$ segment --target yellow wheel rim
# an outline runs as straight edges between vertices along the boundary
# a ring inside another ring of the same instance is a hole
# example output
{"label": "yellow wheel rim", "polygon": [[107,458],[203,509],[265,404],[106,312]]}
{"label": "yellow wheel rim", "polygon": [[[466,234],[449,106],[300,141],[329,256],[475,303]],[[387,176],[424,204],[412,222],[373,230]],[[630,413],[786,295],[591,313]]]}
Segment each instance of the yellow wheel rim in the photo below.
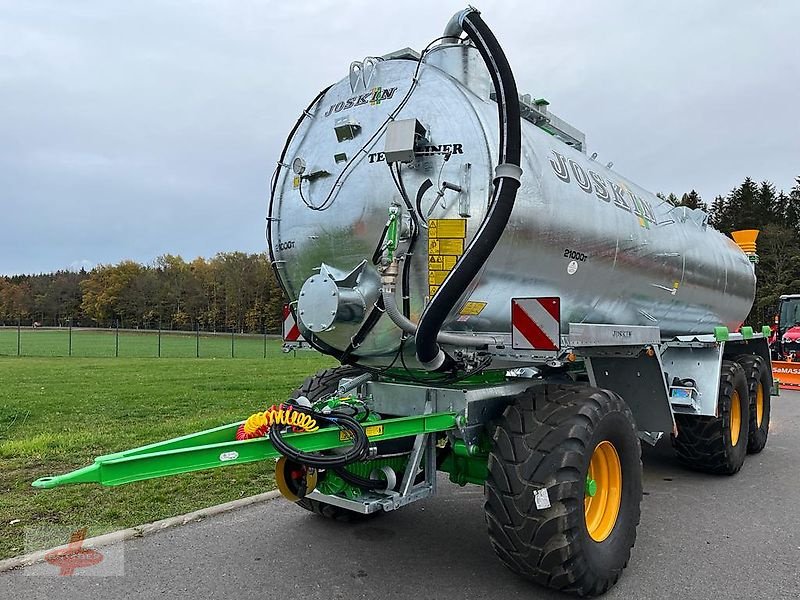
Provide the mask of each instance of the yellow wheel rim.
{"label": "yellow wheel rim", "polygon": [[[275,479],[277,488],[284,497],[292,502],[296,502],[302,498],[295,493],[292,483],[290,485],[288,469],[293,468],[293,463],[289,464],[287,458],[282,456],[277,462],[275,466]],[[307,469],[306,474],[306,494],[314,490],[316,486],[318,477],[315,469]]]}
{"label": "yellow wheel rim", "polygon": [[602,441],[596,447],[591,458],[587,475],[585,497],[585,521],[588,533],[595,542],[602,542],[610,535],[614,528],[620,509],[622,493],[622,472],[620,460],[617,451],[610,441]]}
{"label": "yellow wheel rim", "polygon": [[756,397],[756,418],[757,426],[761,427],[763,417],[764,407],[764,392],[763,385],[759,383],[757,388]]}
{"label": "yellow wheel rim", "polygon": [[741,400],[738,391],[734,391],[731,397],[731,413],[730,418],[731,440],[732,446],[736,446],[739,440],[741,428],[741,422],[742,418],[741,411]]}

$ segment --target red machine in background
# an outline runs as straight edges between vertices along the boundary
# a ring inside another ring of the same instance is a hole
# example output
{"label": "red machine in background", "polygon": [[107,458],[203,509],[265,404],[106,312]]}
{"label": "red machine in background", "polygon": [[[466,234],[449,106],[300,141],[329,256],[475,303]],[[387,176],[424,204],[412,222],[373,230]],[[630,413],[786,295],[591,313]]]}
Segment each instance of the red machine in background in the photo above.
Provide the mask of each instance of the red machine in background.
{"label": "red machine in background", "polygon": [[781,295],[770,344],[773,355],[773,376],[781,382],[782,387],[800,390],[800,294]]}

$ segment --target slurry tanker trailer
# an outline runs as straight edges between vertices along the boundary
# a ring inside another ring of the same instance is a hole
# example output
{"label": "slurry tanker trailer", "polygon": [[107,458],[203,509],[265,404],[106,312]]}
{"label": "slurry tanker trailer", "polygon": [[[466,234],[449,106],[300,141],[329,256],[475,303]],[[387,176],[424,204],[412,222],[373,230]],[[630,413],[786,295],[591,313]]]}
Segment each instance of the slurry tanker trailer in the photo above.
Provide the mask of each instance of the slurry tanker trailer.
{"label": "slurry tanker trailer", "polygon": [[553,114],[546,101],[518,93],[514,75],[498,41],[475,9],[467,8],[451,18],[443,33],[420,52],[406,49],[353,62],[343,80],[324,89],[305,108],[288,136],[271,183],[267,235],[271,261],[305,341],[342,364],[309,377],[292,395],[241,422],[99,458],[89,467],[33,483],[40,488],[87,481],[111,485],[202,469],[275,458],[277,487],[300,507],[329,518],[370,517],[434,495],[443,471],[454,483],[483,485],[489,539],[500,559],[515,572],[545,586],[582,595],[602,594],[618,580],[634,545],[642,495],[640,440],[652,444],[668,434],[679,460],[691,469],[731,475],[766,444],[773,384],[766,330],[742,325],[755,297],[754,247],[742,248],[709,225],[704,212],[669,204],[585,154],[585,135]]}

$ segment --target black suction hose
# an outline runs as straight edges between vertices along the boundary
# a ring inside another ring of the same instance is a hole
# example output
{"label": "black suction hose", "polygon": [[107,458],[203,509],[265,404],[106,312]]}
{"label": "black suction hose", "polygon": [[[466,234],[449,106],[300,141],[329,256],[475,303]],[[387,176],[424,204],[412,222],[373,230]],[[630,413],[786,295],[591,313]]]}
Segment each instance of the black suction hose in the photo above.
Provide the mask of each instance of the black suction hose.
{"label": "black suction hose", "polygon": [[[521,143],[520,109],[517,89],[512,70],[498,41],[475,9],[467,9],[454,17],[479,51],[492,77],[498,106],[499,132],[499,159],[495,174],[493,195],[487,212],[477,233],[454,268],[442,284],[422,314],[415,338],[416,356],[427,370],[445,370],[450,368],[453,360],[446,356],[437,343],[437,337],[447,317],[492,253],[507,224],[514,205],[522,171],[520,167]],[[448,29],[452,34],[452,28],[449,23]]]}

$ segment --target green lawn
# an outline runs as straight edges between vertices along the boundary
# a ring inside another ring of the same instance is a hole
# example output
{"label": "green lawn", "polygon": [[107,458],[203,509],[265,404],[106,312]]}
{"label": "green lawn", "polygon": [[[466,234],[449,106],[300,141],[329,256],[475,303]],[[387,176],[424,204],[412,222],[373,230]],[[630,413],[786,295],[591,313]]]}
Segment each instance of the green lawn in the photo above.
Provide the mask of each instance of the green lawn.
{"label": "green lawn", "polygon": [[[165,358],[195,358],[198,352],[201,358],[231,358],[232,352],[235,358],[264,358],[265,350],[264,336],[258,335],[222,333],[218,334],[204,333],[198,336],[191,332],[162,332],[160,337],[157,332],[140,332],[121,330],[118,335],[113,329],[73,329],[71,333],[71,355],[75,357],[113,357],[118,353],[119,357],[159,357],[159,336],[160,340],[160,357]],[[18,352],[23,356],[70,356],[70,329],[44,329],[22,328],[19,333],[15,327],[1,327],[0,332],[0,356],[17,356]],[[280,344],[269,338],[266,345],[266,356],[275,355],[280,352]]]}
{"label": "green lawn", "polygon": [[91,535],[155,520],[272,489],[272,462],[217,469],[112,488],[91,485],[71,486],[49,490],[34,490],[29,484],[38,477],[61,473],[89,463],[97,456],[239,420],[282,399],[310,373],[334,364],[333,360],[308,350],[295,355],[279,353],[279,342],[271,342],[267,359],[217,360],[213,359],[61,358],[0,358],[0,559],[24,553],[24,527],[45,524],[88,527]]}

